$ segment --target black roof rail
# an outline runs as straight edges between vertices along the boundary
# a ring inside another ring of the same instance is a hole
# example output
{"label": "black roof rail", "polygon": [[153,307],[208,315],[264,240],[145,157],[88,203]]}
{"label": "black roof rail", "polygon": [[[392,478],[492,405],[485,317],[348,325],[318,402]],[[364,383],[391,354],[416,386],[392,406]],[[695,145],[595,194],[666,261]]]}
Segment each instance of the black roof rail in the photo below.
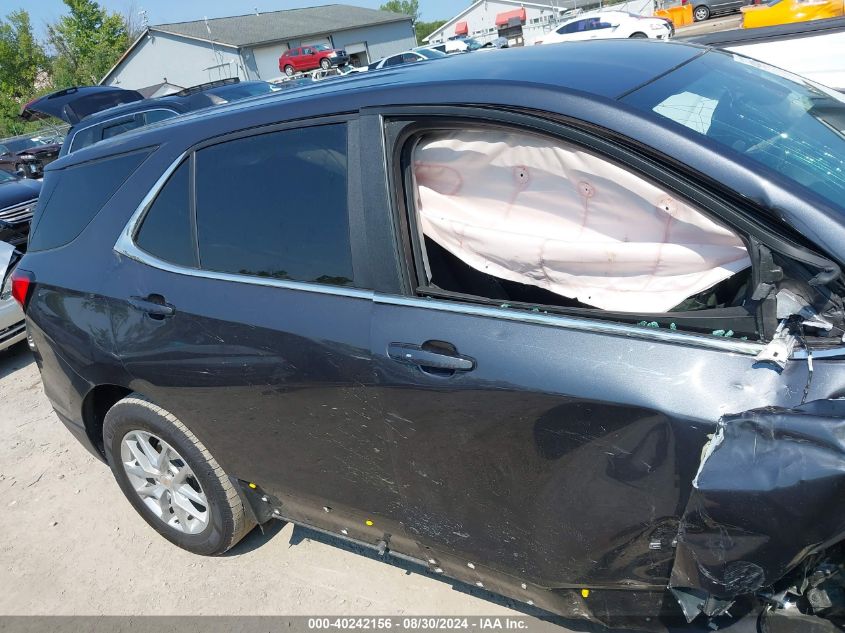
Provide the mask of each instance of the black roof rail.
{"label": "black roof rail", "polygon": [[217,80],[186,88],[170,96],[184,97],[211,89],[223,86],[236,84],[240,82],[240,78],[236,77]]}

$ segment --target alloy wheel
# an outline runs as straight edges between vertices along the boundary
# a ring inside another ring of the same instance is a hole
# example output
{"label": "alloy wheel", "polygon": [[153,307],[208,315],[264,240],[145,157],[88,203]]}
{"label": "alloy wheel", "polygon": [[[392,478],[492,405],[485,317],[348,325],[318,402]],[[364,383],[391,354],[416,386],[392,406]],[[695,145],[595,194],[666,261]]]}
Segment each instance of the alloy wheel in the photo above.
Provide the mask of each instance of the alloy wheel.
{"label": "alloy wheel", "polygon": [[163,522],[175,530],[189,534],[198,534],[206,528],[210,518],[209,505],[206,495],[193,471],[181,455],[165,441],[150,432],[135,430],[126,434],[121,443],[121,463],[131,485],[143,503]]}

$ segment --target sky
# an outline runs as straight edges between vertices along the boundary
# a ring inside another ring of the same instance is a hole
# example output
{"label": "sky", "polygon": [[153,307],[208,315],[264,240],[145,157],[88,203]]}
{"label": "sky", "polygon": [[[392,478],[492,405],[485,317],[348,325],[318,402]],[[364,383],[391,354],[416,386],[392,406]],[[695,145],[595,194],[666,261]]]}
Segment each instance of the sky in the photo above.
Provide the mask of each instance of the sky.
{"label": "sky", "polygon": [[[132,9],[135,14],[144,9],[149,25],[196,20],[206,17],[223,17],[251,13],[256,9],[261,12],[313,6],[322,4],[343,3],[376,9],[384,0],[161,0],[99,0],[100,4],[113,11],[125,13]],[[64,13],[66,8],[61,0],[0,0],[0,18],[20,8],[29,11],[37,37],[44,37],[46,24],[55,20]],[[421,20],[428,21],[450,18],[470,2],[443,0],[420,0]]]}

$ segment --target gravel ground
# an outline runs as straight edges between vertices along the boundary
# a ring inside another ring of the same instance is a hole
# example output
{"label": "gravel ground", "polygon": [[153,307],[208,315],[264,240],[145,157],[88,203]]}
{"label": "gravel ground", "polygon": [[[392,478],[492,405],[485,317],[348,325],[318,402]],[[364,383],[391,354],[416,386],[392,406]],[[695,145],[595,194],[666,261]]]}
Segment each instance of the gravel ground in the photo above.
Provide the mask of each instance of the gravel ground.
{"label": "gravel ground", "polygon": [[387,563],[364,549],[364,556],[347,546],[337,547],[330,538],[277,522],[263,535],[257,529],[225,556],[213,559],[185,553],[157,535],[136,513],[121,494],[107,467],[91,456],[63,427],[43,394],[40,376],[25,343],[0,354],[0,494],[0,615],[400,615],[523,615],[510,607],[517,605],[467,586],[451,584],[403,562]]}

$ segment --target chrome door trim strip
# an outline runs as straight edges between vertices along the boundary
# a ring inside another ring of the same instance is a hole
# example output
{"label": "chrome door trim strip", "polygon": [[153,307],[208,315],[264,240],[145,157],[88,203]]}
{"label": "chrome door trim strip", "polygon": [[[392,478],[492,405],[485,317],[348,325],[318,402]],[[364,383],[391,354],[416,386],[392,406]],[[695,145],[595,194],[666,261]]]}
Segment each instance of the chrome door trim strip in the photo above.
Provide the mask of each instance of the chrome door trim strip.
{"label": "chrome door trim strip", "polygon": [[375,303],[435,310],[490,318],[556,327],[564,329],[589,332],[679,344],[747,355],[756,355],[764,348],[762,343],[676,331],[666,328],[651,328],[642,326],[562,315],[555,315],[531,312],[520,309],[475,305],[427,298],[401,297],[376,294],[374,297]]}

